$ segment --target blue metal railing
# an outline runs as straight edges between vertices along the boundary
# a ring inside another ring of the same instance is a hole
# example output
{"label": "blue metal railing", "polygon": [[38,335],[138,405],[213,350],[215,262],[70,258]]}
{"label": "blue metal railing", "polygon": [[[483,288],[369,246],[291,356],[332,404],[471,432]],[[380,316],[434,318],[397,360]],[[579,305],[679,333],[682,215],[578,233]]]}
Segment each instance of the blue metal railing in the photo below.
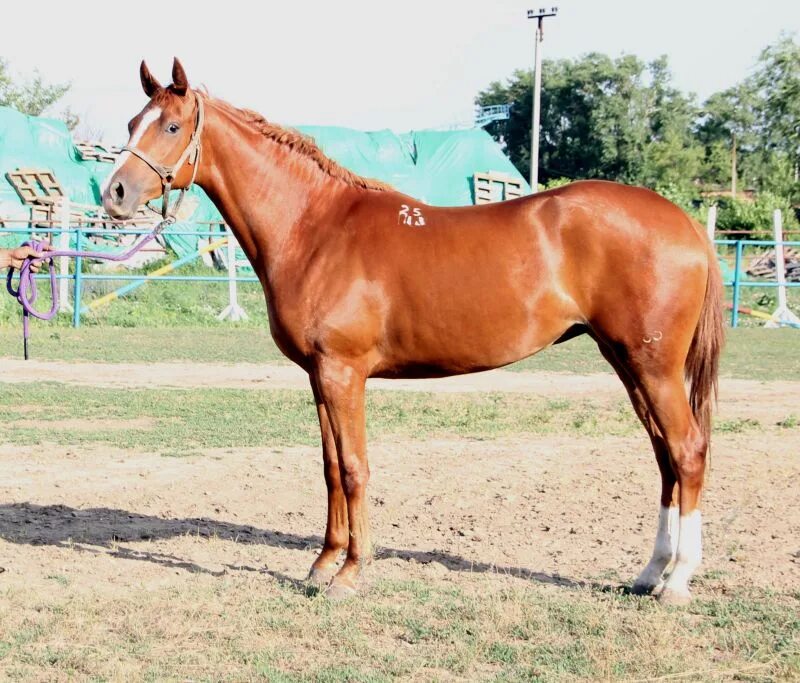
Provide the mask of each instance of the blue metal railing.
{"label": "blue metal railing", "polygon": [[[738,327],[739,321],[739,311],[741,299],[741,288],[746,287],[757,287],[762,288],[779,287],[777,281],[763,281],[742,279],[743,252],[745,247],[769,247],[773,248],[780,244],[784,247],[800,247],[800,241],[784,241],[778,242],[771,240],[738,240],[718,239],[713,242],[718,246],[734,246],[734,254],[733,279],[722,283],[727,287],[732,287],[731,327]],[[785,287],[790,288],[800,287],[800,282],[786,282]]]}
{"label": "blue metal railing", "polygon": [[[141,280],[156,281],[214,282],[226,283],[230,280],[228,274],[203,276],[204,275],[167,275],[149,276],[145,274],[105,274],[83,273],[83,259],[79,257],[75,259],[74,273],[66,275],[57,275],[57,279],[73,279],[73,327],[79,327],[81,322],[83,282],[108,280],[125,281]],[[716,246],[733,246],[734,253],[733,278],[722,284],[732,289],[731,327],[737,327],[739,323],[739,313],[742,289],[749,287],[769,288],[779,286],[776,281],[749,280],[742,278],[742,270],[745,247],[774,247],[778,244],[788,247],[800,247],[800,241],[740,240],[719,239],[714,241]],[[76,251],[85,248],[85,238],[94,235],[147,235],[148,231],[125,229],[109,231],[109,229],[73,227],[68,229],[58,228],[45,228],[33,231],[30,227],[20,228],[6,228],[0,228],[0,234],[20,234],[24,238],[36,234],[48,234],[59,235],[63,233],[74,234]],[[219,230],[170,231],[165,235],[182,236],[196,236],[209,239],[218,238],[225,234]],[[236,282],[259,282],[256,276],[241,276],[236,274]],[[790,288],[800,287],[800,282],[786,282],[785,287]],[[39,279],[47,278],[47,275],[38,275]]]}
{"label": "blue metal railing", "polygon": [[[82,301],[83,283],[91,281],[172,281],[229,283],[229,274],[215,275],[161,275],[151,276],[145,273],[135,274],[99,274],[83,272],[83,257],[75,257],[74,262],[74,273],[64,275],[56,274],[56,280],[73,280],[72,321],[73,327],[80,327],[82,312],[86,312]],[[119,235],[145,236],[151,231],[127,229],[112,230],[97,228],[73,227],[68,228],[42,228],[38,229],[2,227],[0,234],[21,234],[20,242],[35,235],[60,235],[64,233],[75,236],[75,250],[87,250],[86,238],[92,235],[114,236]],[[221,238],[228,232],[204,230],[171,230],[163,234],[167,236],[195,236],[212,240]],[[260,282],[256,276],[242,276],[237,273],[235,279],[237,283],[248,282]],[[50,279],[48,274],[38,274],[35,279]],[[99,254],[108,252],[98,250]]]}

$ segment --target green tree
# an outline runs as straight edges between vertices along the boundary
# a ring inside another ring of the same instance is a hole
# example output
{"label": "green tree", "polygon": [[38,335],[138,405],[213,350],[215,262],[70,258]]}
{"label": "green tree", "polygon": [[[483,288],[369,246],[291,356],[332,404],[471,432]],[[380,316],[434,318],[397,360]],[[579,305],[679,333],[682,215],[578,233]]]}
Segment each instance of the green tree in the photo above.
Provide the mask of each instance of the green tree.
{"label": "green tree", "polygon": [[643,113],[648,119],[648,141],[645,148],[644,163],[636,181],[640,184],[658,189],[669,187],[688,188],[699,175],[703,152],[693,134],[693,125],[699,112],[693,98],[682,93],[671,85],[672,78],[666,57],[662,56],[648,65],[649,83],[647,90],[647,111]]}
{"label": "green tree", "polygon": [[[0,58],[0,106],[9,106],[25,114],[38,116],[63,97],[70,88],[70,84],[66,83],[56,84],[47,83],[37,71],[31,81],[16,83],[10,74],[7,61]],[[73,129],[78,122],[76,116],[67,110],[64,117],[69,126]]]}
{"label": "green tree", "polygon": [[761,106],[756,87],[751,78],[731,88],[714,94],[705,101],[696,128],[696,135],[704,150],[704,162],[700,177],[703,183],[708,185],[727,186],[731,184],[733,148],[735,144],[737,158],[738,176],[742,176],[741,169],[747,169],[753,155],[758,153],[761,136],[760,132]]}
{"label": "green tree", "polygon": [[[696,114],[695,102],[671,86],[671,78],[665,56],[648,64],[629,54],[616,59],[592,52],[577,60],[544,61],[540,142],[540,176],[545,184],[556,178],[601,178],[654,186],[669,183],[688,184],[699,167],[702,152],[691,134],[691,124]],[[530,168],[531,73],[517,70],[506,83],[494,82],[477,96],[476,103],[482,106],[509,102],[513,104],[510,120],[489,125],[489,132],[505,145],[509,156],[524,175]]]}
{"label": "green tree", "polygon": [[713,95],[704,103],[702,115],[696,126],[696,136],[704,148],[704,161],[700,179],[706,184],[727,185],[731,179],[731,163],[733,140],[736,144],[738,176],[747,188],[800,201],[800,186],[798,182],[798,167],[800,163],[800,48],[791,37],[784,36],[761,52],[754,73],[735,86]]}
{"label": "green tree", "polygon": [[763,94],[763,121],[767,146],[786,153],[796,163],[800,162],[800,47],[791,36],[783,36],[780,40],[762,51],[754,79]]}
{"label": "green tree", "polygon": [[781,193],[792,195],[797,202],[800,198],[800,47],[791,36],[783,36],[774,44],[762,50],[753,80],[757,87],[762,101],[761,110],[763,169],[758,186]]}

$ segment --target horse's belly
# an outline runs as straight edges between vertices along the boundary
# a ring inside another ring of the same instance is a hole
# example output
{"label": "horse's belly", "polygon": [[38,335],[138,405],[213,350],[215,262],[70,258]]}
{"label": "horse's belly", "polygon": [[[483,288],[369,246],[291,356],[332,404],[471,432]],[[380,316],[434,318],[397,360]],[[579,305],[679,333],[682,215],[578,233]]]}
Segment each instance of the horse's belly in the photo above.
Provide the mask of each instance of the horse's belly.
{"label": "horse's belly", "polygon": [[498,305],[458,306],[452,307],[445,305],[407,309],[392,319],[382,344],[382,361],[375,376],[431,377],[474,372],[503,366],[531,355],[554,342],[572,322],[550,307],[540,310],[526,302],[505,300]]}

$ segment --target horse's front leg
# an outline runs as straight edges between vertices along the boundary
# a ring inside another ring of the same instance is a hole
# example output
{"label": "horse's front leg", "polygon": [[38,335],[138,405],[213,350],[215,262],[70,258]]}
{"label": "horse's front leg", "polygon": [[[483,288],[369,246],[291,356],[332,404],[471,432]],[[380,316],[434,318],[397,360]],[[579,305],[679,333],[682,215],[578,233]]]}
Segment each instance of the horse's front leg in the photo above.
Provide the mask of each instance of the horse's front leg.
{"label": "horse's front leg", "polygon": [[371,550],[368,525],[366,491],[369,475],[369,469],[366,451],[365,406],[365,374],[354,365],[328,358],[320,360],[316,375],[317,387],[329,421],[337,451],[342,488],[345,494],[349,534],[347,554],[344,564],[334,577],[325,594],[331,599],[342,599],[355,594],[362,565],[370,558]]}
{"label": "horse's front leg", "polygon": [[320,588],[327,587],[336,572],[336,563],[341,551],[347,548],[349,535],[346,499],[342,487],[339,463],[334,435],[325,405],[318,390],[316,377],[312,375],[311,380],[320,425],[325,479],[327,490],[328,505],[327,510],[327,523],[323,548],[311,568],[308,579],[310,583]]}

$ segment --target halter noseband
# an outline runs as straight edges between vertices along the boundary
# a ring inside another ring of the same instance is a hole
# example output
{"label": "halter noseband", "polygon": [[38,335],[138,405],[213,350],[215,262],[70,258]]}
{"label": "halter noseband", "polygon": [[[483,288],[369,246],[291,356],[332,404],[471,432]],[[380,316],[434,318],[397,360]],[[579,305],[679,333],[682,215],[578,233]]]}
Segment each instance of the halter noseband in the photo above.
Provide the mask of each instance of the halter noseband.
{"label": "halter noseband", "polygon": [[[201,135],[204,124],[204,112],[202,99],[195,93],[195,98],[197,103],[195,129],[187,146],[175,164],[171,166],[166,166],[153,160],[150,156],[138,149],[127,145],[122,148],[122,152],[129,152],[140,159],[159,175],[162,183],[162,217],[175,219],[185,194],[194,183],[199,163],[201,148]],[[172,188],[172,184],[176,176],[187,161],[193,168],[191,178],[187,188],[181,188],[179,197],[173,208],[173,213],[169,213],[169,194]]]}

